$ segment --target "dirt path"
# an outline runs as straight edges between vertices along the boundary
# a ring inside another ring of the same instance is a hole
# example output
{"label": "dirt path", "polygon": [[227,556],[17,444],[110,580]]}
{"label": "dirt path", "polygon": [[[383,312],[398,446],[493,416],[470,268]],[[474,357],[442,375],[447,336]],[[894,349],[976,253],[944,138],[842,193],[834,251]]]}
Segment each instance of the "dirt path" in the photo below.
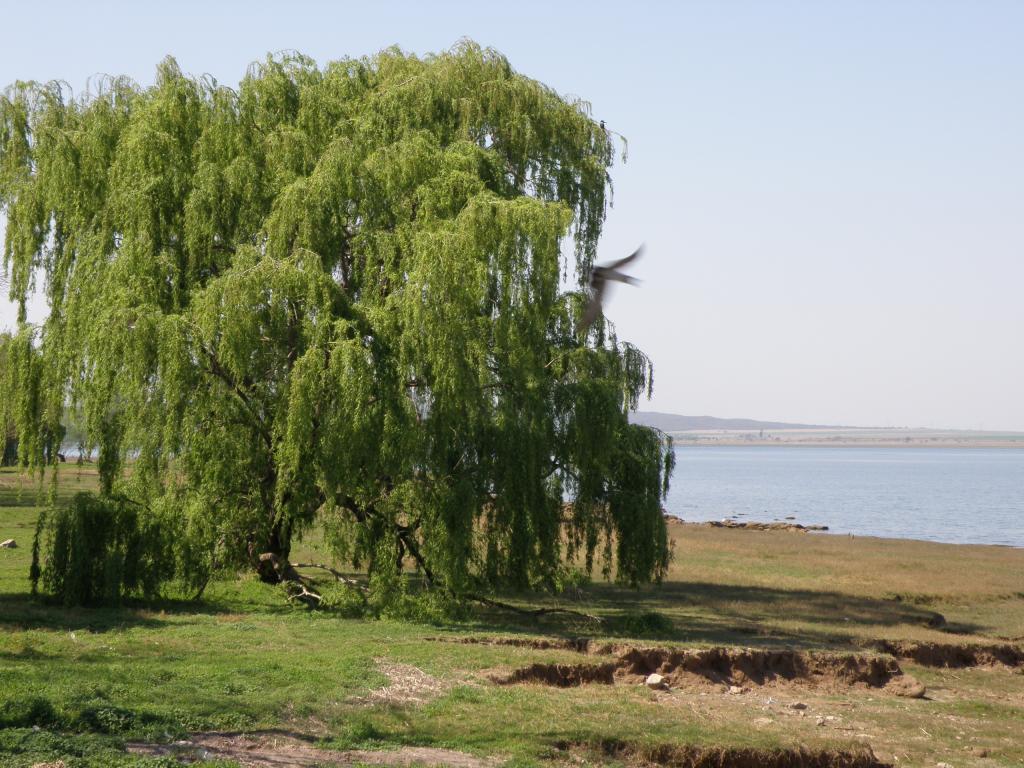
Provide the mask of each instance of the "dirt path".
{"label": "dirt path", "polygon": [[247,768],[316,768],[322,766],[332,766],[336,768],[359,765],[405,766],[452,766],[456,768],[494,768],[501,763],[498,758],[482,758],[459,751],[427,747],[403,747],[397,750],[379,751],[354,750],[338,751],[319,749],[308,741],[291,734],[276,732],[249,734],[199,733],[191,735],[189,739],[168,744],[129,743],[125,746],[130,753],[156,757],[171,757],[185,763],[217,759],[232,760]]}

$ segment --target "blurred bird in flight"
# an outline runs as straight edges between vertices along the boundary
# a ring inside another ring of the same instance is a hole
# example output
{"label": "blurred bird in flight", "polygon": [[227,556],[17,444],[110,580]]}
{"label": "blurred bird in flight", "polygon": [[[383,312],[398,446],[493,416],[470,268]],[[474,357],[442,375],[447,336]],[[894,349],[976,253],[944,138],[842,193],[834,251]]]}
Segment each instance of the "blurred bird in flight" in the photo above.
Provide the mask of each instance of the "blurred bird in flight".
{"label": "blurred bird in flight", "polygon": [[618,270],[641,256],[644,249],[643,244],[630,255],[617,261],[594,266],[591,272],[589,284],[589,292],[590,300],[577,326],[577,330],[585,332],[596,319],[602,310],[602,301],[607,281],[615,281],[637,286],[638,280]]}

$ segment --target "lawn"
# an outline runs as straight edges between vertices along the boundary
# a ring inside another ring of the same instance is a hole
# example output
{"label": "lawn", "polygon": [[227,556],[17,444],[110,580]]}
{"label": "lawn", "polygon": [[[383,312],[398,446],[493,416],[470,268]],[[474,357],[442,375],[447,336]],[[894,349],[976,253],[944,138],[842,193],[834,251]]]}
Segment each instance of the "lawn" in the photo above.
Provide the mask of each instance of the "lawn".
{"label": "lawn", "polygon": [[[736,756],[774,748],[857,751],[868,745],[881,762],[902,765],[1024,765],[1024,667],[998,664],[954,668],[926,667],[901,658],[900,667],[928,687],[926,698],[903,698],[876,687],[785,681],[730,687],[709,682],[660,691],[625,683],[562,688],[539,684],[499,685],[494,681],[530,664],[595,665],[615,658],[561,648],[457,642],[466,638],[592,638],[591,649],[604,643],[691,648],[791,649],[802,652],[873,653],[872,644],[882,640],[949,645],[1019,645],[1024,637],[1024,551],[999,547],[962,546],[813,534],[716,529],[672,523],[675,558],[669,578],[662,586],[633,590],[596,582],[573,595],[546,601],[604,618],[601,623],[563,614],[534,619],[488,609],[442,625],[348,618],[288,605],[282,592],[244,576],[211,583],[201,603],[180,598],[103,610],[66,609],[31,600],[27,577],[40,498],[37,485],[5,469],[0,472],[0,540],[16,538],[19,548],[0,550],[0,767],[63,761],[66,766],[175,765],[172,759],[124,752],[127,743],[163,744],[199,732],[273,732],[330,750],[369,750],[363,757],[407,747],[446,748],[494,765],[545,766],[649,760],[685,765],[675,747],[729,748]],[[63,467],[57,503],[96,481],[91,468]],[[328,560],[312,536],[297,558]],[[526,606],[532,598],[512,594],[502,598]],[[442,753],[421,754],[428,763]]]}

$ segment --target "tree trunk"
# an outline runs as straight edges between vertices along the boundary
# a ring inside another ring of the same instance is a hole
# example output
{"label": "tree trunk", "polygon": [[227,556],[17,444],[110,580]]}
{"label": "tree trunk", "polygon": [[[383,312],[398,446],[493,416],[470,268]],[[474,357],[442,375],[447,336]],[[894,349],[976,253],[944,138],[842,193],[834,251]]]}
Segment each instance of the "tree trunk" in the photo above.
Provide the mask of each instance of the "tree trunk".
{"label": "tree trunk", "polygon": [[298,577],[289,565],[291,528],[279,519],[272,527],[268,537],[262,544],[254,543],[250,544],[250,555],[254,560],[254,564],[259,577],[262,582],[270,584],[276,584]]}

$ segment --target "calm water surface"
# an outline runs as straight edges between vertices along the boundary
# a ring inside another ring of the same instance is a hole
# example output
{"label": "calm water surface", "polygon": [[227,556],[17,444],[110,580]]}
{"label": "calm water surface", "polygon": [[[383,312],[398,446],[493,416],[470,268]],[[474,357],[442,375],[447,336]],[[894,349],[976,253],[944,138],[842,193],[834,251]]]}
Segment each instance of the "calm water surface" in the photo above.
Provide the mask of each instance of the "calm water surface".
{"label": "calm water surface", "polygon": [[999,544],[1024,547],[1024,449],[996,449],[788,447],[715,447],[681,446],[676,448],[677,465],[666,507],[670,513],[690,521],[718,520],[735,514],[738,520],[771,521],[793,516],[799,523],[827,525],[835,533],[932,540],[942,542]]}

